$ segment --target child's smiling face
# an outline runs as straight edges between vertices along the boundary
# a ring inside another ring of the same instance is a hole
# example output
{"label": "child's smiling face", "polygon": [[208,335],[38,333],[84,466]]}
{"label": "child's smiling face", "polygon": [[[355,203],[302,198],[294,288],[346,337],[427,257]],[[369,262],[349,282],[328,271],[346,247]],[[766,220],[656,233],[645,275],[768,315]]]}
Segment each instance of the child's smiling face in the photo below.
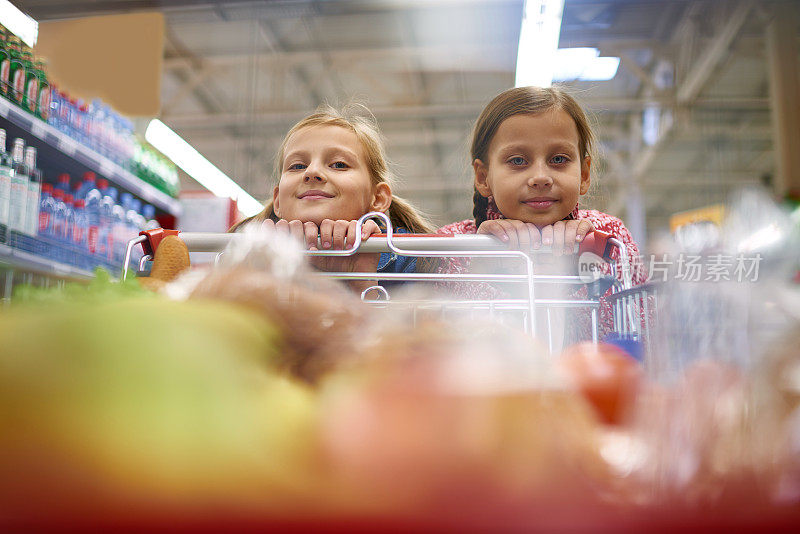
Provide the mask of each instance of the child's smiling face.
{"label": "child's smiling face", "polygon": [[513,115],[501,123],[490,143],[485,161],[477,160],[473,162],[476,189],[484,196],[493,196],[497,207],[504,217],[531,223],[541,227],[560,221],[575,209],[580,195],[585,194],[589,187],[590,157],[582,157],[579,151],[579,134],[574,120],[566,111],[556,108],[544,112]]}
{"label": "child's smiling face", "polygon": [[[389,207],[385,204],[387,184],[374,185],[371,179],[364,148],[354,132],[339,126],[323,125],[303,128],[292,134],[285,146],[280,180],[273,193],[274,208],[277,216],[283,219],[313,222],[318,225],[325,219],[355,220],[371,210],[381,211]],[[391,194],[389,190],[388,197],[390,202]]]}

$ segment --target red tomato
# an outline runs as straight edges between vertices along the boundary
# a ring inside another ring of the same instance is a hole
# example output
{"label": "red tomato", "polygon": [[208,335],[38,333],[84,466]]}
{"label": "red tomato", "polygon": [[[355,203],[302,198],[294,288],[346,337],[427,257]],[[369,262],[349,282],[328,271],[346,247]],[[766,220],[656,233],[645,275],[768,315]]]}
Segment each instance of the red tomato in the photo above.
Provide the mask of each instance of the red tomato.
{"label": "red tomato", "polygon": [[591,403],[601,420],[609,424],[620,424],[627,414],[635,399],[639,387],[643,379],[643,370],[637,361],[621,349],[613,345],[602,343],[596,344],[585,342],[566,347],[558,360],[559,367],[564,370],[576,389]]}

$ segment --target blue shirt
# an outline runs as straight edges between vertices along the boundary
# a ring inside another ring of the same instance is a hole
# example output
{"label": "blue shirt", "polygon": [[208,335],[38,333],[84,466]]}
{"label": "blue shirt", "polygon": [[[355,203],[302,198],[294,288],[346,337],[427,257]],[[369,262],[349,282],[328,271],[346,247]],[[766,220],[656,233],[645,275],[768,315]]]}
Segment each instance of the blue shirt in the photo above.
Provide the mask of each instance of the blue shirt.
{"label": "blue shirt", "polygon": [[[378,261],[377,270],[378,273],[412,273],[416,272],[417,258],[412,256],[404,256],[398,255],[392,252],[381,253]],[[379,282],[379,285],[387,288],[404,283],[397,281],[389,281],[385,280]],[[407,234],[411,232],[404,228],[394,229],[393,235],[398,234]]]}

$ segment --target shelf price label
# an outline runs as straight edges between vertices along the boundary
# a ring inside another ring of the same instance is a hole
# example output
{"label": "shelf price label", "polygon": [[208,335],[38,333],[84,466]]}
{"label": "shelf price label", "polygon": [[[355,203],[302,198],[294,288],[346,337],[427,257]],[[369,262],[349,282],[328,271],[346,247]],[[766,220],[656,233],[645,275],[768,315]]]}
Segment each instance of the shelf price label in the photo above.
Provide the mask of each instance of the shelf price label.
{"label": "shelf price label", "polygon": [[77,143],[69,137],[60,137],[58,143],[58,148],[64,153],[70,156],[74,156],[77,151]]}
{"label": "shelf price label", "polygon": [[99,160],[99,169],[101,174],[106,177],[116,174],[116,169],[115,164],[104,158]]}
{"label": "shelf price label", "polygon": [[44,139],[45,134],[46,130],[42,124],[39,121],[35,120],[31,122],[31,134],[38,138]]}

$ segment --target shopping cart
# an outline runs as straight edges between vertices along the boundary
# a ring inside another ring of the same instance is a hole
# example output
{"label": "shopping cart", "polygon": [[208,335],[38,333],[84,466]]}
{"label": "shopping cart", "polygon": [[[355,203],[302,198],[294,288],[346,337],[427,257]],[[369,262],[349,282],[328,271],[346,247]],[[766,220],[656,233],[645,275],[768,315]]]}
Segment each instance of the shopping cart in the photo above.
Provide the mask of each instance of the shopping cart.
{"label": "shopping cart", "polygon": [[[537,315],[545,319],[548,344],[552,354],[558,346],[553,330],[554,310],[580,308],[589,310],[591,319],[591,340],[597,344],[600,335],[599,318],[601,298],[611,288],[611,296],[606,298],[612,305],[614,332],[620,339],[643,343],[649,330],[641,317],[647,317],[653,301],[651,287],[633,286],[627,251],[623,243],[607,234],[598,231],[588,234],[579,247],[579,263],[583,264],[587,253],[608,263],[611,272],[590,277],[580,274],[536,274],[537,259],[553,253],[548,246],[530,253],[508,250],[504,243],[489,235],[462,235],[452,236],[395,234],[386,214],[375,212],[364,215],[357,222],[356,235],[360,235],[362,223],[370,219],[377,219],[384,225],[386,233],[372,236],[348,249],[305,251],[310,256],[348,256],[358,253],[388,253],[419,258],[498,258],[505,262],[515,262],[523,268],[517,273],[427,273],[319,272],[319,276],[351,281],[367,281],[375,283],[361,292],[361,301],[379,308],[404,308],[411,311],[412,322],[416,320],[420,312],[435,312],[446,318],[450,313],[484,313],[493,319],[515,317],[519,326],[528,333],[537,333]],[[126,278],[134,247],[141,244],[144,253],[139,261],[138,272],[144,272],[162,239],[169,235],[178,235],[190,251],[217,253],[217,261],[227,247],[238,240],[249,239],[245,233],[198,233],[158,229],[143,232],[128,243],[123,264],[122,279]],[[436,283],[440,289],[455,284],[480,283],[498,286],[515,285],[522,290],[516,292],[517,298],[467,299],[436,297],[414,298],[402,291],[396,297],[381,282]],[[572,287],[586,286],[586,298],[543,298],[535,296],[543,284],[560,284]],[[611,261],[613,249],[618,251],[615,261]]]}

